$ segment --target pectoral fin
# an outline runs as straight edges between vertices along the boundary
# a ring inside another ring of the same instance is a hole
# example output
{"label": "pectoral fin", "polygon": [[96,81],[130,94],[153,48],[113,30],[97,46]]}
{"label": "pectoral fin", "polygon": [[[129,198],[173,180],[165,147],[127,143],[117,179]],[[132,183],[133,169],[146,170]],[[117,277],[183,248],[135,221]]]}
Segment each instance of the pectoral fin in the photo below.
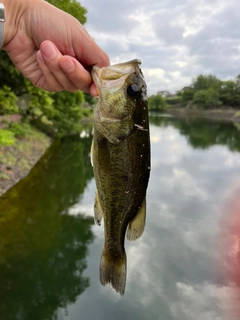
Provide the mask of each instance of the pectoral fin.
{"label": "pectoral fin", "polygon": [[102,209],[99,201],[98,191],[96,190],[95,196],[94,209],[94,220],[97,225],[101,225],[101,222],[103,215]]}
{"label": "pectoral fin", "polygon": [[94,148],[93,144],[94,146],[94,141],[92,140],[91,148],[90,153],[90,159],[92,167],[93,167],[93,156]]}
{"label": "pectoral fin", "polygon": [[127,235],[127,239],[131,241],[133,241],[140,237],[142,234],[144,230],[146,217],[146,198],[143,199],[145,200],[143,200],[140,208],[137,214],[132,221],[128,224]]}

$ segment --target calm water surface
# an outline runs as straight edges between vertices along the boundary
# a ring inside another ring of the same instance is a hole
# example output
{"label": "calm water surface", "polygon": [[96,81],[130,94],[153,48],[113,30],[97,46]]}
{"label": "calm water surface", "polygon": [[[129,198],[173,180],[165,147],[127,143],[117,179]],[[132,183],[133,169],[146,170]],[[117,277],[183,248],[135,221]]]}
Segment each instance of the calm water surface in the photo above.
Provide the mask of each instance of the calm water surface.
{"label": "calm water surface", "polygon": [[98,274],[99,264],[103,242],[103,227],[93,225],[93,203],[95,188],[89,157],[91,141],[91,128],[87,128],[81,135],[56,141],[27,177],[6,193],[0,200],[0,320],[38,320],[119,319],[200,320],[217,320],[224,319],[227,303],[229,289],[220,271],[219,228],[223,215],[225,202],[239,185],[240,181],[240,133],[237,127],[231,124],[219,124],[208,122],[196,122],[178,121],[168,117],[151,116],[151,129],[152,168],[147,197],[147,222],[145,231],[142,238],[132,243],[126,242],[128,265],[126,293],[122,298],[108,287],[102,287],[99,282]]}

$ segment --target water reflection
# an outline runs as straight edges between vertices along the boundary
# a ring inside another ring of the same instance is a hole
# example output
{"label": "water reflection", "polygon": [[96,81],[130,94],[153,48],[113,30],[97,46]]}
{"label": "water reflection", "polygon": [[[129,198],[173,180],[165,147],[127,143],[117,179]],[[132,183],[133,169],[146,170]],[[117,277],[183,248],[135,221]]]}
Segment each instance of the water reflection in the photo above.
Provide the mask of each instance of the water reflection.
{"label": "water reflection", "polygon": [[89,163],[89,152],[91,137],[85,137],[81,142],[79,137],[72,137],[56,141],[34,168],[28,176],[5,194],[0,201],[0,309],[1,319],[7,320],[14,319],[34,320],[53,319],[55,311],[60,307],[66,307],[68,303],[73,303],[76,299],[90,284],[89,279],[82,274],[87,265],[86,257],[88,253],[88,245],[95,239],[91,229],[93,223],[92,218],[84,216],[80,212],[74,216],[67,215],[69,208],[79,200],[88,182],[92,177],[92,169]]}
{"label": "water reflection", "polygon": [[145,232],[141,238],[135,242],[126,242],[126,249],[128,257],[128,277],[125,296],[121,298],[108,287],[103,288],[99,283],[98,268],[103,242],[103,227],[93,225],[93,212],[92,208],[95,189],[95,185],[89,160],[91,137],[82,134],[83,140],[78,137],[58,142],[31,172],[32,179],[26,178],[1,199],[0,208],[0,295],[0,311],[2,319],[50,319],[55,320],[102,319],[201,320],[224,320],[228,308],[227,304],[231,289],[224,276],[221,265],[221,253],[219,249],[219,228],[228,218],[224,211],[226,200],[230,198],[239,184],[240,176],[239,132],[236,126],[203,121],[191,123],[187,121],[179,121],[172,118],[151,117],[152,168],[147,197],[147,220]]}
{"label": "water reflection", "polygon": [[234,150],[240,151],[240,132],[238,124],[216,122],[209,120],[199,119],[183,120],[179,121],[178,119],[158,116],[150,116],[150,123],[161,127],[170,125],[174,127],[179,130],[180,134],[186,136],[188,143],[194,148],[199,148],[204,149],[214,145],[223,145],[228,146],[229,150],[236,151]]}
{"label": "water reflection", "polygon": [[[154,256],[155,271],[152,277],[156,276],[158,269],[160,279],[157,283],[155,291],[157,296],[161,298],[166,310],[166,319],[225,319],[227,308],[230,288],[222,275],[221,260],[221,255],[219,251],[219,228],[225,202],[228,196],[233,192],[235,183],[239,181],[240,158],[239,153],[233,153],[228,150],[238,150],[238,138],[239,134],[234,125],[228,124],[224,125],[206,121],[197,121],[193,122],[154,118],[150,120],[158,125],[152,125],[153,174],[151,180],[149,193],[150,203],[149,213],[155,213],[148,218],[149,236],[151,240],[151,248],[155,248],[157,254],[150,253],[149,258]],[[154,293],[151,298],[157,303]]]}

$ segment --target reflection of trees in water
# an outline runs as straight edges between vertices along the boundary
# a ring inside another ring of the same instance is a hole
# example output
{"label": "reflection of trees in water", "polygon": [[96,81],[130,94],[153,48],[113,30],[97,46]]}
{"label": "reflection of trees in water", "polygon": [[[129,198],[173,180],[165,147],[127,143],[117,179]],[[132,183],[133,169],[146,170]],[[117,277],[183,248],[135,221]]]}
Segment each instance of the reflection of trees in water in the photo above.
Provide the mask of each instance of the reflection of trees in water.
{"label": "reflection of trees in water", "polygon": [[[87,246],[93,239],[93,235],[91,231],[91,225],[92,219],[79,216],[75,217],[66,215],[63,215],[57,229],[54,237],[43,236],[43,239],[39,238],[39,242],[43,241],[47,242],[43,248],[30,247],[27,253],[8,259],[6,263],[0,265],[0,311],[2,319],[20,319],[33,320],[52,319],[53,313],[60,307],[64,307],[70,302],[74,302],[77,296],[81,294],[89,285],[89,279],[81,275],[86,267]],[[40,221],[33,221],[36,222],[35,229]],[[27,240],[31,243],[31,237]],[[50,243],[47,241],[51,239]]]}
{"label": "reflection of trees in water", "polygon": [[171,117],[167,117],[163,115],[163,114],[159,112],[154,115],[154,113],[150,114],[149,117],[149,122],[154,125],[163,127],[171,125],[175,120],[175,118]]}
{"label": "reflection of trees in water", "polygon": [[196,148],[200,148],[204,149],[216,144],[228,146],[231,151],[240,151],[240,131],[234,124],[230,123],[226,123],[214,122],[207,120],[182,120],[157,116],[150,116],[150,123],[151,123],[157,126],[166,126],[170,125],[178,129],[181,134],[187,137],[187,140],[192,147]]}
{"label": "reflection of trees in water", "polygon": [[91,141],[91,137],[80,140],[79,137],[71,137],[56,141],[27,177],[10,190],[1,198],[0,207],[0,317],[5,320],[16,319],[37,320],[52,319],[57,308],[66,306],[70,302],[74,302],[77,296],[83,292],[89,285],[89,279],[81,275],[86,266],[87,245],[93,241],[93,234],[91,230],[93,219],[82,215],[72,216],[67,214],[69,207],[77,202],[83,192],[88,180],[92,178],[92,170],[89,159],[89,153]]}

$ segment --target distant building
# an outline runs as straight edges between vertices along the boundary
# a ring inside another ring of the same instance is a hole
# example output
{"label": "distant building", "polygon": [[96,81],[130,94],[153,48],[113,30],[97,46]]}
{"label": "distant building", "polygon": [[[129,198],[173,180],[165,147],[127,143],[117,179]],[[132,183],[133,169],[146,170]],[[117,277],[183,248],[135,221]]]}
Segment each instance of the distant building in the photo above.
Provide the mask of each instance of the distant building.
{"label": "distant building", "polygon": [[182,93],[187,90],[192,89],[194,88],[191,86],[186,86],[184,87],[177,92]]}
{"label": "distant building", "polygon": [[162,96],[164,98],[169,97],[167,96],[171,95],[169,91],[165,90],[164,90],[157,92],[157,94]]}
{"label": "distant building", "polygon": [[157,92],[157,94],[162,96],[164,98],[171,98],[175,97],[175,94],[171,94],[170,92],[166,90],[162,90],[162,91]]}

